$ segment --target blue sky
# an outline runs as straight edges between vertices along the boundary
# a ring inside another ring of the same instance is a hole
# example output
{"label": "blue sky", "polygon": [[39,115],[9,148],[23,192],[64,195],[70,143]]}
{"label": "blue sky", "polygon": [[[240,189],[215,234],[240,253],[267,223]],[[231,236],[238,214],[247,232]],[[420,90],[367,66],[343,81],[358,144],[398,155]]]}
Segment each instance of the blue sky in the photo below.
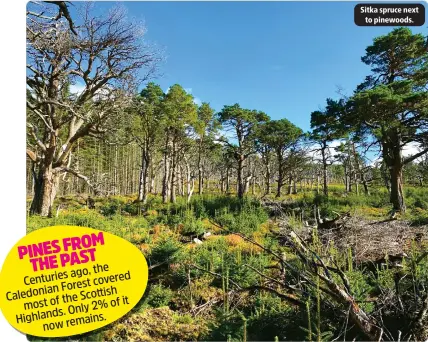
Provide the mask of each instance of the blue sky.
{"label": "blue sky", "polygon": [[[305,130],[309,129],[310,113],[324,105],[326,97],[337,97],[337,86],[342,87],[349,95],[370,71],[361,61],[365,49],[375,37],[391,31],[393,27],[359,27],[354,24],[353,11],[356,2],[165,2],[122,2],[123,6],[128,9],[128,16],[145,22],[147,29],[146,39],[165,48],[167,58],[161,68],[163,76],[155,80],[165,90],[173,84],[177,83],[188,89],[199,99],[210,103],[218,111],[225,105],[239,103],[242,107],[264,111],[274,119],[285,117]],[[95,3],[96,12],[104,10],[116,4],[111,2]],[[413,32],[427,32],[426,27],[414,27]]]}

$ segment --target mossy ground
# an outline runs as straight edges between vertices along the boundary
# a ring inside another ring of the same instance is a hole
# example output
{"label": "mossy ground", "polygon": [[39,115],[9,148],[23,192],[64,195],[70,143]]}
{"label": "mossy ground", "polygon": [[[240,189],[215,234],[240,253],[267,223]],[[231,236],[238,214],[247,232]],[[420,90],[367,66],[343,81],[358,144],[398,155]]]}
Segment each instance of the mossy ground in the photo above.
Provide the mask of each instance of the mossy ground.
{"label": "mossy ground", "polygon": [[[33,216],[27,218],[27,232],[51,225],[75,225],[91,227],[112,233],[126,239],[137,246],[146,257],[150,265],[161,264],[151,271],[148,290],[139,304],[122,319],[98,331],[79,336],[79,340],[142,341],[257,340],[286,340],[329,339],[340,335],[344,320],[327,309],[321,313],[317,328],[308,335],[308,325],[315,324],[317,306],[310,302],[307,310],[288,304],[273,294],[263,291],[239,293],[234,291],[234,283],[243,288],[261,284],[265,281],[254,269],[274,277],[278,277],[275,261],[261,248],[233,233],[241,233],[261,245],[285,254],[288,261],[302,268],[297,258],[287,246],[283,246],[277,236],[279,226],[257,199],[249,197],[242,201],[233,196],[212,195],[195,196],[188,205],[183,197],[173,204],[162,204],[159,196],[151,196],[145,206],[134,202],[136,196],[118,196],[107,198],[95,198],[95,209],[87,209],[82,198],[70,196],[58,198],[57,203],[61,208],[52,219]],[[387,193],[381,189],[373,189],[370,196],[343,193],[343,187],[331,186],[329,199],[309,190],[293,195],[286,195],[278,200],[288,204],[288,223],[298,231],[304,226],[304,221],[313,216],[313,205],[317,205],[324,216],[351,211],[352,217],[380,221],[388,218],[389,207]],[[346,272],[356,297],[367,312],[372,314],[376,309],[375,301],[395,291],[394,271],[388,268],[381,268],[374,272],[355,262],[352,246],[346,247],[331,242],[327,243],[318,237],[311,242],[313,248]],[[408,212],[398,219],[428,230],[428,189],[406,188]],[[409,276],[401,285],[404,291],[409,286],[416,286],[421,289],[428,286],[428,262],[424,259],[415,266],[409,265],[427,249],[426,245],[409,241],[409,262],[403,272]],[[391,309],[385,316],[393,335],[398,329],[405,330],[406,319]],[[194,244],[190,238],[205,232],[212,234],[199,245]],[[354,329],[349,329],[346,339],[365,339]]]}

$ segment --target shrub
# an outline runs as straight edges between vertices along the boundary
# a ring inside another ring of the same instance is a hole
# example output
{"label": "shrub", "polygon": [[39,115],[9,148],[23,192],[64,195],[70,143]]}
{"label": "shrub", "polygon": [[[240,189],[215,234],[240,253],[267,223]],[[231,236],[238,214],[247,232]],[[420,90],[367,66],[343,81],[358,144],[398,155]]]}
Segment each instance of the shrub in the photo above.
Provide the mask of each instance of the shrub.
{"label": "shrub", "polygon": [[181,244],[171,235],[166,235],[166,234],[160,238],[152,249],[150,255],[150,259],[152,263],[171,262],[175,261],[178,256],[181,249]]}
{"label": "shrub", "polygon": [[100,208],[100,212],[105,216],[109,216],[114,215],[118,213],[120,213],[120,209],[127,203],[122,199],[116,198],[111,198],[108,202],[104,203]]}
{"label": "shrub", "polygon": [[147,305],[153,308],[156,308],[166,306],[170,303],[172,299],[174,294],[172,290],[160,284],[159,284],[151,286],[148,290],[148,293],[146,301]]}

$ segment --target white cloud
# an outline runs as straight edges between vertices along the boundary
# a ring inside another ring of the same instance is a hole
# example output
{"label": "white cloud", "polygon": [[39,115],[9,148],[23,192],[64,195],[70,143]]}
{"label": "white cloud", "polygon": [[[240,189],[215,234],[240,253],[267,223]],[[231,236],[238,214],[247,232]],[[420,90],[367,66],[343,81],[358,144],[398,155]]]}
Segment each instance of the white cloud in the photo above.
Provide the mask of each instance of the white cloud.
{"label": "white cloud", "polygon": [[[309,146],[308,147],[308,155],[314,159],[312,160],[320,161],[322,158],[319,144],[315,143],[314,143]],[[335,152],[334,148],[339,146],[342,142],[339,140],[335,140],[333,141],[328,143],[328,148],[331,155],[335,155]]]}
{"label": "white cloud", "polygon": [[79,84],[74,84],[70,85],[70,93],[79,95],[80,94],[82,93],[85,88],[86,87],[82,84],[77,83]]}
{"label": "white cloud", "polygon": [[328,144],[330,148],[334,148],[339,146],[344,142],[339,140],[335,140],[333,141]]}
{"label": "white cloud", "polygon": [[403,152],[402,153],[404,157],[408,156],[413,155],[419,152],[419,148],[418,150],[419,144],[414,143],[410,143],[403,148]]}
{"label": "white cloud", "polygon": [[378,157],[374,159],[369,161],[368,165],[374,167],[379,167],[380,163],[382,163],[383,158],[382,157]]}
{"label": "white cloud", "polygon": [[[404,147],[402,153],[404,157],[406,157],[414,155],[420,152],[421,150],[421,148],[419,144],[415,142],[411,142],[413,143],[410,143]],[[419,157],[418,159],[414,160],[417,162],[421,160]]]}
{"label": "white cloud", "polygon": [[[93,98],[94,100],[105,99],[114,98],[114,95],[112,95],[113,87],[107,84],[103,87],[97,90],[94,95]],[[77,84],[71,84],[70,87],[70,93],[75,95],[78,96],[86,89],[86,86],[80,83],[75,83]]]}
{"label": "white cloud", "polygon": [[187,92],[185,93],[192,94],[194,97],[193,101],[196,105],[200,106],[202,102],[201,99],[193,94],[193,89],[191,88],[185,88],[183,89]]}
{"label": "white cloud", "polygon": [[[404,147],[402,153],[403,157],[411,156],[421,151],[420,145],[416,143],[410,143]],[[382,156],[377,152],[373,151],[365,155],[366,160],[369,165],[374,166],[382,161]],[[321,161],[321,155],[320,151],[316,151],[319,149],[319,145],[313,144],[307,148],[309,149],[308,155],[312,157],[316,161]],[[340,140],[335,140],[328,144],[330,152],[333,156],[335,153],[334,148],[340,146],[341,142]],[[420,158],[414,160],[417,162],[421,160]]]}

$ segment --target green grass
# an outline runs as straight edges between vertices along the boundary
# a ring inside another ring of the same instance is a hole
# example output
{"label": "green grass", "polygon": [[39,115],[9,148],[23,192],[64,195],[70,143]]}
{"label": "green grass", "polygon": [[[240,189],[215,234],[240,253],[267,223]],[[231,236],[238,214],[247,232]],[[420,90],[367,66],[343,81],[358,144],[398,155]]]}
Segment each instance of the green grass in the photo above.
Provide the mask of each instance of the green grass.
{"label": "green grass", "polygon": [[[354,192],[346,193],[343,185],[330,185],[328,199],[323,195],[321,189],[319,194],[314,190],[305,189],[305,191],[290,195],[285,195],[278,199],[287,203],[288,213],[292,215],[293,209],[304,209],[306,217],[313,217],[313,206],[316,205],[320,208],[322,216],[334,217],[337,213],[351,212],[351,214],[362,216],[368,219],[387,219],[391,210],[391,206],[389,200],[389,195],[386,189],[382,187],[370,189],[370,195],[365,195],[361,190],[358,195]],[[427,224],[428,220],[428,188],[406,186],[404,190],[404,195],[407,211],[401,218],[411,221],[416,224]]]}
{"label": "green grass", "polygon": [[[27,218],[27,232],[43,227],[57,225],[75,225],[96,228],[124,238],[137,246],[145,255],[150,265],[161,265],[151,270],[148,289],[140,302],[129,315],[141,325],[137,328],[121,321],[95,332],[80,336],[82,340],[119,340],[124,337],[150,341],[183,340],[219,340],[242,341],[245,333],[248,340],[305,340],[310,326],[313,338],[330,339],[338,335],[345,319],[330,307],[317,308],[317,302],[309,302],[305,308],[291,306],[273,294],[260,290],[247,295],[226,296],[236,283],[245,288],[266,282],[254,269],[280,279],[274,260],[271,255],[232,232],[242,233],[263,245],[286,256],[287,261],[302,271],[307,265],[302,264],[289,247],[283,246],[272,232],[278,229],[275,222],[269,220],[269,215],[256,199],[249,197],[241,201],[234,196],[209,194],[201,196],[195,195],[189,204],[184,198],[179,198],[175,204],[163,204],[158,196],[150,196],[147,205],[135,204],[133,196],[117,196],[110,198],[95,198],[96,209],[90,210],[85,207],[84,201],[70,197],[58,199],[57,204],[63,203],[57,217],[47,218],[32,216]],[[312,191],[281,197],[287,204],[290,219],[289,224],[297,229],[301,226],[301,217],[297,213],[303,209],[307,217],[312,216],[315,203],[321,208],[323,215],[333,215],[337,212],[351,211],[353,215],[361,215],[366,218],[380,220],[387,217],[390,208],[387,191],[373,188],[370,196],[351,193],[345,195],[343,186],[331,186],[329,199]],[[356,299],[361,302],[361,308],[368,313],[374,312],[375,307],[371,299],[395,291],[394,272],[387,268],[380,269],[374,273],[358,266],[352,260],[352,250],[339,250],[333,244],[323,245],[315,232],[310,246],[320,254],[329,256],[328,261],[344,270]],[[428,189],[408,187],[405,193],[408,211],[403,218],[422,223],[427,220]],[[403,270],[407,275],[402,282],[403,290],[428,288],[428,262],[426,259],[417,265],[410,263]],[[387,315],[389,329],[406,331],[406,321],[395,315],[391,307]],[[190,242],[190,237],[207,231],[213,235],[199,246]],[[411,259],[416,261],[423,251],[418,247],[411,251]],[[207,305],[197,316],[192,315],[192,308]],[[166,322],[163,330],[154,322],[161,318]],[[315,296],[324,296],[307,287],[303,287]],[[351,330],[346,338],[351,339],[358,336]],[[411,294],[402,298],[412,303]],[[284,279],[291,279],[293,275],[286,273]],[[212,300],[216,305],[208,305]]]}

